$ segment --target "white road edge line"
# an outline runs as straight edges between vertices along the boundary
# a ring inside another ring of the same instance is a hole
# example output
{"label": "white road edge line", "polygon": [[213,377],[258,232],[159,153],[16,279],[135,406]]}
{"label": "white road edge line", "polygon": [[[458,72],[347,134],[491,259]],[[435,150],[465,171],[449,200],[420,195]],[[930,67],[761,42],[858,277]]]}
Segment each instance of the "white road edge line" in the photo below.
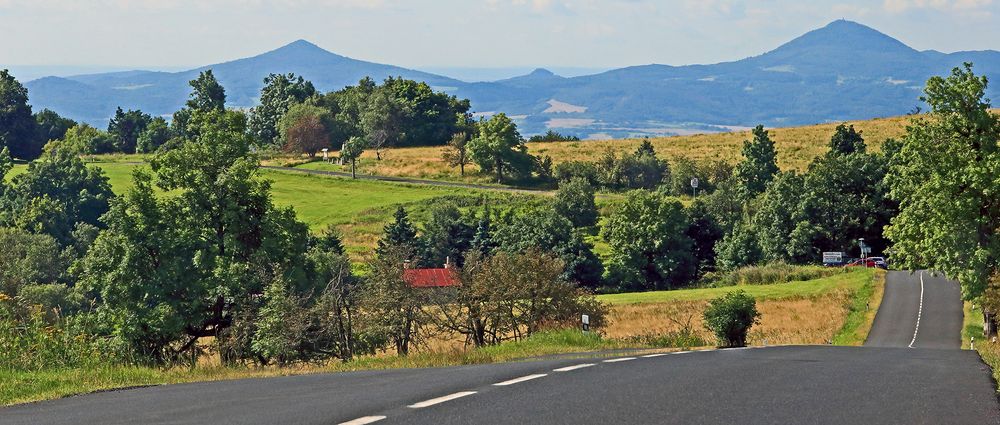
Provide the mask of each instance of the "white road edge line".
{"label": "white road edge line", "polygon": [[652,358],[664,356],[665,356],[671,353],[656,353],[654,354],[644,355],[640,357],[647,358]]}
{"label": "white road edge line", "polygon": [[369,424],[386,419],[386,416],[367,416],[359,418],[349,421],[340,423],[339,425],[364,425]]}
{"label": "white road edge line", "polygon": [[513,379],[493,384],[495,386],[507,386],[547,376],[547,374],[533,374],[522,377]]}
{"label": "white road edge line", "polygon": [[596,364],[590,363],[584,363],[586,364],[581,364],[577,365],[564,367],[555,369],[552,371],[557,372],[566,372],[584,368],[593,366]]}
{"label": "white road edge line", "polygon": [[634,357],[626,357],[622,358],[609,359],[602,361],[605,363],[612,363],[628,361],[637,359]]}
{"label": "white road edge line", "polygon": [[918,310],[918,314],[915,328],[913,336],[908,348],[912,348],[916,341],[919,330],[920,323],[922,314],[922,309],[924,294],[924,281],[923,276],[924,274],[921,270],[920,277],[920,282],[921,286],[919,303]]}
{"label": "white road edge line", "polygon": [[415,409],[419,408],[423,408],[431,406],[453,400],[475,394],[477,393],[474,391],[464,391],[424,401],[407,406]]}

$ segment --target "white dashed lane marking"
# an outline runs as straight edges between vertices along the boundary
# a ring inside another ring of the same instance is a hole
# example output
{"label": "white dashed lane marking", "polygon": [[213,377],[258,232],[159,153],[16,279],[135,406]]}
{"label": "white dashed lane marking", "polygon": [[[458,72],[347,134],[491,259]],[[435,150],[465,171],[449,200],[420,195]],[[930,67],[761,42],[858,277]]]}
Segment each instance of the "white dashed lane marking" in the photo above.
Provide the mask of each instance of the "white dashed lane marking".
{"label": "white dashed lane marking", "polygon": [[499,386],[506,386],[515,384],[535,379],[547,376],[547,374],[532,374],[534,375],[529,375],[494,384],[492,385]]}
{"label": "white dashed lane marking", "polygon": [[413,404],[407,407],[416,409],[419,408],[423,408],[431,406],[453,400],[475,394],[477,393],[474,391],[464,391],[436,398]]}
{"label": "white dashed lane marking", "polygon": [[656,353],[654,354],[644,355],[640,357],[647,358],[652,358],[664,356],[665,356],[671,353]]}
{"label": "white dashed lane marking", "polygon": [[620,358],[604,360],[603,362],[606,363],[614,363],[628,361],[637,359],[634,357],[623,357],[625,358]]}
{"label": "white dashed lane marking", "polygon": [[386,416],[367,416],[359,418],[353,420],[341,423],[340,425],[364,425],[369,424],[386,419]]}
{"label": "white dashed lane marking", "polygon": [[912,348],[916,341],[919,329],[922,312],[922,307],[924,295],[924,286],[923,271],[920,274],[920,284],[921,286],[919,303],[915,329],[914,332],[913,337],[908,347]]}
{"label": "white dashed lane marking", "polygon": [[554,369],[553,371],[558,372],[566,372],[584,368],[593,366],[596,365],[592,363],[588,363],[586,364],[582,364]]}

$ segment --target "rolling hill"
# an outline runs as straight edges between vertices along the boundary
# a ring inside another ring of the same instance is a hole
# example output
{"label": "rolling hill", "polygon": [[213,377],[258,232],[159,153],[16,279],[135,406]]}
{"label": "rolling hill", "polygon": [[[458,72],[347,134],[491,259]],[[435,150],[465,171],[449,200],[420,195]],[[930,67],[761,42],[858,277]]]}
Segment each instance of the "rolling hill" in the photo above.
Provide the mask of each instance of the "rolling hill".
{"label": "rolling hill", "polygon": [[[636,66],[567,79],[543,69],[518,77],[491,82],[469,83],[435,74],[343,57],[301,40],[261,55],[180,72],[134,71],[38,79],[27,83],[35,109],[49,108],[76,119],[103,126],[116,107],[137,108],[156,115],[166,115],[181,107],[190,88],[186,84],[204,69],[213,69],[226,88],[230,107],[253,107],[266,74],[292,72],[302,75],[323,91],[336,90],[369,75],[379,80],[391,75],[424,81],[439,90],[472,100],[474,110],[483,113],[504,112],[517,117],[525,134],[539,133],[551,128],[585,137],[626,137],[640,135],[687,134],[756,125],[789,126],[900,115],[920,106],[919,95],[926,79],[969,61],[975,63],[976,71],[996,79],[1000,74],[1000,51],[946,52],[916,50],[891,37],[859,23],[841,20],[810,32],[761,55],[719,64],[679,66],[655,65]],[[1000,89],[993,87],[988,97],[999,98]]]}

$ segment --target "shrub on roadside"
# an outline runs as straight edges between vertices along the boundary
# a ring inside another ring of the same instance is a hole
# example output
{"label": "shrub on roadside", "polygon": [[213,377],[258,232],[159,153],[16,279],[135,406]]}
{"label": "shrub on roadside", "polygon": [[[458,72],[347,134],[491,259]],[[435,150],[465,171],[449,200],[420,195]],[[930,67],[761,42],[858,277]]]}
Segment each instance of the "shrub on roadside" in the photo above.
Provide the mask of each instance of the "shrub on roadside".
{"label": "shrub on roadside", "polygon": [[756,302],[754,298],[741,289],[712,300],[704,313],[704,321],[707,328],[717,336],[719,345],[723,347],[741,347],[746,346],[747,336],[751,327],[759,321],[759,314],[756,308]]}

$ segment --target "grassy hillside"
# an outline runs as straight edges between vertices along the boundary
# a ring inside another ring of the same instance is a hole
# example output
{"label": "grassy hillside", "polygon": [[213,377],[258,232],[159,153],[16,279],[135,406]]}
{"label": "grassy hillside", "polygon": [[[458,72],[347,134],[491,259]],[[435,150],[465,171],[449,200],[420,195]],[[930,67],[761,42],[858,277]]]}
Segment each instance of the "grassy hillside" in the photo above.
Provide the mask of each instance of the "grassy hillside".
{"label": "grassy hillside", "polygon": [[[490,176],[481,175],[475,165],[466,166],[466,177],[461,177],[457,168],[449,167],[441,158],[442,147],[422,147],[416,148],[395,149],[384,153],[382,161],[377,161],[373,152],[365,152],[358,165],[360,173],[371,174],[488,183],[492,180]],[[724,160],[735,163],[739,160],[742,141],[751,137],[749,131],[669,137],[650,139],[661,158],[672,158],[683,155],[695,160]],[[804,170],[810,161],[827,150],[827,144],[838,123],[773,129],[771,135],[776,144],[779,155],[779,165],[784,169]],[[549,155],[557,163],[574,160],[595,161],[609,148],[621,152],[632,152],[640,145],[641,139],[544,143],[528,143],[529,152],[536,155]],[[902,137],[911,117],[891,117],[848,123],[860,130],[871,148],[877,151],[885,139]],[[322,162],[312,162],[299,165],[300,168],[346,171],[350,168]]]}
{"label": "grassy hillside", "polygon": [[[329,225],[335,225],[341,231],[348,252],[358,259],[374,247],[384,225],[391,220],[392,214],[398,205],[406,206],[415,222],[420,223],[427,219],[428,209],[432,203],[442,199],[460,206],[479,202],[484,197],[501,202],[529,202],[533,197],[526,195],[502,194],[461,188],[389,183],[309,175],[292,172],[262,170],[262,176],[272,181],[272,198],[276,205],[293,207],[299,218],[308,224],[313,231],[318,231]],[[92,167],[100,167],[109,178],[113,191],[117,194],[125,193],[132,185],[132,173],[136,168],[147,166],[131,162],[102,162],[92,163]],[[18,165],[11,171],[10,176],[24,172],[26,166]]]}

